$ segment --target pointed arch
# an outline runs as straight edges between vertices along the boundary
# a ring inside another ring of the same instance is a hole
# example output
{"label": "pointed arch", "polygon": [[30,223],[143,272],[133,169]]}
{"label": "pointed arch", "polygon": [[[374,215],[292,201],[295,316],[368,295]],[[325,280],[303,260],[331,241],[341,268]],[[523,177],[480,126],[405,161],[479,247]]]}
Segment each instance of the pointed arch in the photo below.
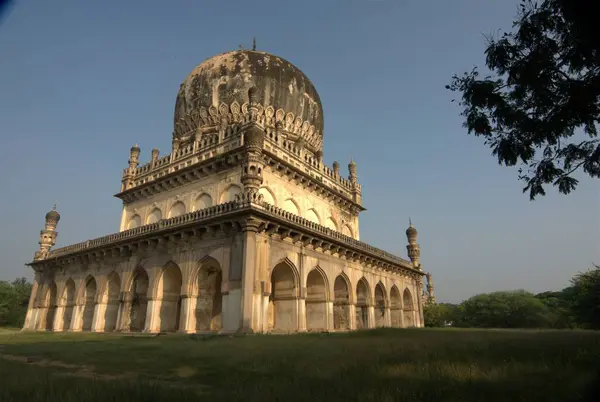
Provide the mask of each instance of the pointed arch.
{"label": "pointed arch", "polygon": [[138,227],[142,225],[142,221],[140,215],[136,214],[134,214],[129,220],[127,226],[127,230],[133,229]]}
{"label": "pointed arch", "polygon": [[201,193],[201,194],[197,196],[194,202],[193,209],[193,211],[196,211],[212,207],[213,205],[213,201],[211,196],[207,193]]}
{"label": "pointed arch", "polygon": [[294,215],[301,216],[301,211],[299,206],[297,202],[292,198],[289,198],[284,201],[282,205],[282,209]]}
{"label": "pointed arch", "polygon": [[104,323],[104,332],[110,332],[116,329],[119,305],[120,303],[119,299],[121,288],[121,279],[118,273],[114,271],[112,271],[107,278],[104,295],[107,303],[105,312]]}
{"label": "pointed arch", "polygon": [[370,328],[369,315],[369,309],[371,302],[371,291],[368,282],[364,276],[357,282],[356,289],[356,328],[359,329]]}
{"label": "pointed arch", "polygon": [[350,319],[350,307],[352,295],[351,288],[351,283],[346,274],[342,272],[335,278],[334,283],[333,311],[334,329],[337,330],[348,330],[351,328]]}
{"label": "pointed arch", "polygon": [[126,324],[130,331],[142,331],[145,327],[148,299],[148,294],[150,283],[147,271],[142,266],[137,266],[132,275],[129,284],[125,287],[131,296],[131,302],[128,315],[125,320]]}
{"label": "pointed arch", "polygon": [[174,218],[185,214],[186,212],[186,208],[185,204],[181,201],[175,201],[177,202],[173,203],[169,210],[168,217],[169,218]]}
{"label": "pointed arch", "polygon": [[168,261],[163,267],[160,273],[159,279],[156,283],[157,288],[156,290],[157,300],[160,300],[159,320],[160,322],[160,331],[176,331],[179,329],[181,308],[181,292],[183,280],[182,272],[178,265],[172,261]]}
{"label": "pointed arch", "polygon": [[390,310],[391,326],[397,328],[401,327],[401,309],[402,305],[399,291],[397,286],[394,284],[390,290]]}
{"label": "pointed arch", "polygon": [[297,302],[299,294],[299,276],[298,271],[293,263],[287,257],[275,265],[271,272],[270,277],[271,289],[271,293],[269,297],[268,315],[269,319],[269,329],[290,331],[298,329]]}
{"label": "pointed arch", "polygon": [[192,277],[193,282],[190,285],[194,287],[191,294],[196,295],[196,308],[194,316],[196,322],[195,327],[196,331],[219,331],[222,327],[222,293],[221,291],[223,275],[220,263],[212,256],[206,256],[198,262],[198,266]]}
{"label": "pointed arch", "polygon": [[161,220],[163,216],[161,209],[157,207],[155,207],[148,215],[148,216],[146,220],[146,224],[152,224],[157,222]]}
{"label": "pointed arch", "polygon": [[71,329],[71,324],[73,313],[74,308],[76,300],[76,290],[75,283],[71,277],[66,282],[63,291],[62,299],[64,303],[63,317],[62,320],[63,326],[63,330],[67,330]]}
{"label": "pointed arch", "polygon": [[374,296],[374,300],[375,306],[374,310],[375,316],[375,327],[382,327],[386,325],[386,320],[387,298],[385,287],[380,280],[375,287]]}
{"label": "pointed arch", "polygon": [[328,278],[326,273],[321,267],[317,265],[308,273],[306,281],[307,293],[307,298],[311,297],[311,292],[308,291],[309,286],[312,286],[312,298],[316,298],[325,301],[329,301],[330,297],[330,287]]}
{"label": "pointed arch", "polygon": [[414,302],[413,303],[413,298],[412,294],[408,288],[408,287],[404,289],[403,296],[403,309],[412,311]]}
{"label": "pointed arch", "polygon": [[241,187],[235,184],[231,184],[224,190],[223,191],[220,196],[220,204],[235,201],[238,194],[241,194],[242,190]]}
{"label": "pointed arch", "polygon": [[83,297],[84,301],[83,316],[83,322],[82,331],[91,331],[93,324],[94,312],[96,303],[97,285],[96,279],[90,275],[84,280]]}
{"label": "pointed arch", "polygon": [[331,216],[330,216],[325,220],[324,225],[324,226],[332,230],[337,231],[338,231],[338,225],[335,219]]}
{"label": "pointed arch", "polygon": [[306,219],[310,221],[319,225],[321,224],[321,220],[318,213],[317,212],[314,208],[309,208],[311,209],[307,210],[305,218]]}
{"label": "pointed arch", "polygon": [[258,193],[263,196],[263,201],[271,205],[276,206],[278,205],[276,199],[274,192],[267,186],[262,186],[261,188],[260,186]]}
{"label": "pointed arch", "polygon": [[307,330],[323,330],[327,329],[327,302],[329,298],[329,288],[327,276],[323,270],[318,265],[308,273],[306,280],[306,298],[305,302],[306,322]]}

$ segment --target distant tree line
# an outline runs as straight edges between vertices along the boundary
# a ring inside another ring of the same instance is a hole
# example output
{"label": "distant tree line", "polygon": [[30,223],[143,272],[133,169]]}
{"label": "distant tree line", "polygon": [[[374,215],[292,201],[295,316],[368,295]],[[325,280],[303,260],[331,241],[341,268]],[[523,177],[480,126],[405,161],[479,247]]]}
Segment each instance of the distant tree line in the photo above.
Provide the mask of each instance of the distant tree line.
{"label": "distant tree line", "polygon": [[489,328],[554,328],[558,329],[575,328],[600,329],[600,265],[593,269],[576,275],[571,279],[571,285],[560,291],[551,291],[535,294],[522,290],[496,292],[476,295],[457,305],[445,303],[435,304],[424,304],[425,325],[431,327],[453,326],[458,327]]}
{"label": "distant tree line", "polygon": [[24,322],[32,287],[32,284],[28,282],[26,278],[18,278],[12,282],[0,281],[0,326],[9,327],[22,327]]}

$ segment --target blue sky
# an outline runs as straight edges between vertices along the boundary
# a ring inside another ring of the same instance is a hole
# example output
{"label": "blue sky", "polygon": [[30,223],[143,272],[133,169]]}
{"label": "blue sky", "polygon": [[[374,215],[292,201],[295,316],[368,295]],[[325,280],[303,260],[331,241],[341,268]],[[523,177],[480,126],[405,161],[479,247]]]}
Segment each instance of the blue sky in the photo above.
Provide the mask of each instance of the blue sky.
{"label": "blue sky", "polygon": [[438,300],[456,302],[480,292],[524,288],[535,292],[565,287],[574,273],[590,268],[593,262],[600,263],[600,194],[598,181],[582,177],[580,188],[568,197],[552,191],[533,203],[522,192],[516,169],[500,167],[480,139],[466,135],[452,94],[444,89],[452,75],[484,63],[485,34],[509,29],[516,10],[517,0],[444,0],[234,1],[137,1],[17,0],[0,21],[0,131],[3,154],[0,160],[0,219],[3,235],[0,244],[0,281],[33,274],[23,264],[33,257],[46,214],[56,199],[61,217],[57,247],[117,232],[122,204],[113,196],[119,189],[122,168],[126,167],[129,148],[139,142],[143,161],[149,160],[151,148],[158,147],[164,155],[170,150],[174,104],[179,85],[195,66],[212,55],[252,44],[252,37],[257,36],[257,48],[286,58],[306,73],[316,86],[324,106],[324,159],[329,166],[335,159],[345,168],[351,157],[356,159],[366,210],[361,216],[361,240],[406,257],[406,230],[409,215],[419,231],[423,268],[433,273]]}

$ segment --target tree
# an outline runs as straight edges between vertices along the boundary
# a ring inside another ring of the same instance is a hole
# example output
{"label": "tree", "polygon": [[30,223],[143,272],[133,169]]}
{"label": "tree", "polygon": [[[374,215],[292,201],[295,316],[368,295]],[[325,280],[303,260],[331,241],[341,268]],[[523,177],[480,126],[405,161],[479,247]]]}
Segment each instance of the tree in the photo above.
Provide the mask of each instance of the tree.
{"label": "tree", "polygon": [[453,323],[455,320],[455,311],[457,307],[455,305],[444,303],[437,304],[435,303],[426,303],[423,305],[424,313],[424,323],[426,327],[443,327],[447,324]]}
{"label": "tree", "polygon": [[531,293],[523,291],[506,291],[477,295],[459,304],[456,326],[467,327],[494,328],[542,328],[550,326],[550,310]]}
{"label": "tree", "polygon": [[567,0],[545,0],[538,3],[531,0],[522,0],[517,18],[513,23],[514,32],[504,33],[498,38],[487,37],[486,64],[492,75],[481,78],[477,69],[455,76],[446,88],[461,94],[459,105],[463,108],[464,124],[470,134],[483,137],[501,165],[511,166],[520,165],[518,178],[526,183],[523,192],[529,192],[530,199],[546,194],[545,187],[551,183],[560,193],[568,194],[579,185],[574,173],[581,172],[595,178],[600,178],[600,143],[596,137],[600,114],[600,35],[597,35],[595,14],[589,8],[591,2]]}
{"label": "tree", "polygon": [[574,291],[571,286],[560,291],[549,291],[538,294],[534,296],[541,301],[549,310],[549,325],[553,328],[559,329],[570,328],[574,328],[578,327],[577,320],[573,312],[573,307]]}
{"label": "tree", "polygon": [[0,326],[7,326],[18,327],[22,326],[24,321],[27,310],[29,298],[31,292],[32,286],[25,278],[19,278],[11,283],[4,281],[0,281]]}
{"label": "tree", "polygon": [[577,274],[571,281],[573,295],[572,310],[578,321],[581,325],[587,328],[600,329],[600,266],[595,265],[595,269],[588,270],[587,272]]}

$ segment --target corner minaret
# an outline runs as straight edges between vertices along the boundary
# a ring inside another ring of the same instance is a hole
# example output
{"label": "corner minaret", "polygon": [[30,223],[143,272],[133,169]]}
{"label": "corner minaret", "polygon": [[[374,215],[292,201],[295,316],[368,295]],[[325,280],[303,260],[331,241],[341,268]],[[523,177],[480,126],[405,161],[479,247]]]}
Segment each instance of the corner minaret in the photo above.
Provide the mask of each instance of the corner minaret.
{"label": "corner minaret", "polygon": [[39,251],[36,252],[34,256],[34,260],[37,260],[45,258],[50,250],[55,244],[57,235],[56,228],[58,223],[60,219],[60,214],[56,210],[56,203],[52,210],[46,214],[45,219],[45,229],[40,231]]}
{"label": "corner minaret", "polygon": [[406,231],[406,235],[409,243],[407,246],[408,255],[412,262],[414,267],[421,270],[420,257],[420,247],[418,243],[417,244],[418,233],[416,229],[412,224],[409,218],[409,227]]}
{"label": "corner minaret", "polygon": [[263,171],[265,164],[262,155],[264,140],[264,129],[259,126],[257,121],[258,109],[258,95],[256,87],[251,87],[248,92],[249,101],[250,123],[245,127],[244,140],[245,156],[242,165],[242,170],[241,181],[244,187],[245,196],[247,200],[252,200],[257,194],[259,189],[263,182]]}
{"label": "corner minaret", "polygon": [[357,166],[355,162],[351,159],[350,163],[348,165],[349,174],[348,179],[352,186],[353,201],[358,204],[362,204],[361,195],[361,188],[357,180]]}
{"label": "corner minaret", "polygon": [[432,274],[428,272],[426,275],[427,279],[427,286],[428,302],[431,303],[435,303],[434,286],[432,278]]}
{"label": "corner minaret", "polygon": [[135,171],[139,165],[139,161],[140,149],[136,143],[130,150],[129,166],[125,170],[123,175],[121,191],[127,190],[133,186],[133,180],[135,176]]}

